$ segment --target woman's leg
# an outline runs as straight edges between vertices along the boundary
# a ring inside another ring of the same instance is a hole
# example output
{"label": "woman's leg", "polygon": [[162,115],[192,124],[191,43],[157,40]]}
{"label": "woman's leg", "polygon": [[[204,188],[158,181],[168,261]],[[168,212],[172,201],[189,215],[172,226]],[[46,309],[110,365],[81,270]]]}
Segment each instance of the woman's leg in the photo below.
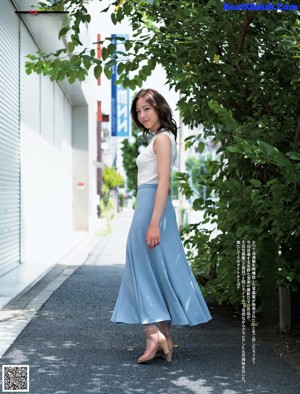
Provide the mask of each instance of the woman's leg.
{"label": "woman's leg", "polygon": [[167,337],[171,336],[170,335],[171,323],[170,321],[161,321],[163,322],[159,322],[159,327],[161,332]]}
{"label": "woman's leg", "polygon": [[154,358],[156,352],[159,346],[160,346],[164,349],[163,350],[166,355],[169,351],[166,338],[165,337],[159,330],[156,324],[146,324],[144,325],[143,325],[146,336],[146,349],[143,356],[142,356],[138,359],[138,363],[143,363],[149,361]]}

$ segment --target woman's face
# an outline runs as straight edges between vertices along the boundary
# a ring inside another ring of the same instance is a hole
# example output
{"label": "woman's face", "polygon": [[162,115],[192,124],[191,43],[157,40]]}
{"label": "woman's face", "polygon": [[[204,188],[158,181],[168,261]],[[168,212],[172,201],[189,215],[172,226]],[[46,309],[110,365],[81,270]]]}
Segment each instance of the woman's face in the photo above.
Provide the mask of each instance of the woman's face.
{"label": "woman's face", "polygon": [[158,115],[156,111],[153,106],[150,105],[146,100],[141,97],[137,100],[136,107],[137,116],[139,121],[145,128],[149,130],[153,133],[158,130],[159,126],[160,128],[160,123]]}

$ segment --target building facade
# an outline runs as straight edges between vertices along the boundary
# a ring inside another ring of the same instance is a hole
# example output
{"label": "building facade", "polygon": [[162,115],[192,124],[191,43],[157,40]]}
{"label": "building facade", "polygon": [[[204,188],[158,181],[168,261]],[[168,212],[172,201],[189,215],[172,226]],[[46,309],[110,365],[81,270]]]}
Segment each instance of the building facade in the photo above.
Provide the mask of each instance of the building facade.
{"label": "building facade", "polygon": [[[26,54],[35,54],[39,49],[49,53],[62,47],[67,43],[57,38],[65,14],[47,14],[41,15],[21,14],[17,11],[29,11],[37,1],[27,0],[2,0],[0,4],[0,279],[23,264],[29,266],[43,262],[49,266],[65,254],[87,235],[94,233],[97,217],[96,170],[93,164],[96,157],[96,134],[94,86],[94,80],[92,76],[82,83],[76,82],[71,85],[65,80],[60,83],[52,82],[48,77],[34,73],[27,75],[25,69]],[[81,36],[84,46],[88,45],[89,35],[87,27],[83,26]]]}

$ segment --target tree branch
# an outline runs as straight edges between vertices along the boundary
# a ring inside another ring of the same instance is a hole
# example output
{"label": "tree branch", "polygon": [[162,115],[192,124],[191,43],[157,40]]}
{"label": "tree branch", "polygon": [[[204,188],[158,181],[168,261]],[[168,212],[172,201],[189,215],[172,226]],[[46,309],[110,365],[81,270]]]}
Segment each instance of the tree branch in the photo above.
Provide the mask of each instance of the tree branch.
{"label": "tree branch", "polygon": [[238,56],[241,54],[243,45],[245,40],[246,35],[248,31],[248,29],[250,25],[256,17],[253,14],[250,18],[248,11],[245,11],[245,16],[240,34],[240,39],[237,51]]}

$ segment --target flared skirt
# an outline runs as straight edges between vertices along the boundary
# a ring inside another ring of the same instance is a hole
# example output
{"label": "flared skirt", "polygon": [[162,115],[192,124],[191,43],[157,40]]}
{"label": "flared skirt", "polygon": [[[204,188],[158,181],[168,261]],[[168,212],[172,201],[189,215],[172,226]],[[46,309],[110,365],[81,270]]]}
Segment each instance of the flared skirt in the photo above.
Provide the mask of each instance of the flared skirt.
{"label": "flared skirt", "polygon": [[126,261],[120,289],[112,316],[111,321],[116,323],[137,324],[145,324],[156,323],[160,321],[168,321],[177,326],[195,325],[208,322],[212,317],[199,287],[188,263],[177,226],[175,211],[169,195],[160,222],[160,244],[150,250],[146,245],[146,235],[153,211],[157,185],[144,184],[139,186],[137,196],[135,211],[129,231],[126,246]]}

